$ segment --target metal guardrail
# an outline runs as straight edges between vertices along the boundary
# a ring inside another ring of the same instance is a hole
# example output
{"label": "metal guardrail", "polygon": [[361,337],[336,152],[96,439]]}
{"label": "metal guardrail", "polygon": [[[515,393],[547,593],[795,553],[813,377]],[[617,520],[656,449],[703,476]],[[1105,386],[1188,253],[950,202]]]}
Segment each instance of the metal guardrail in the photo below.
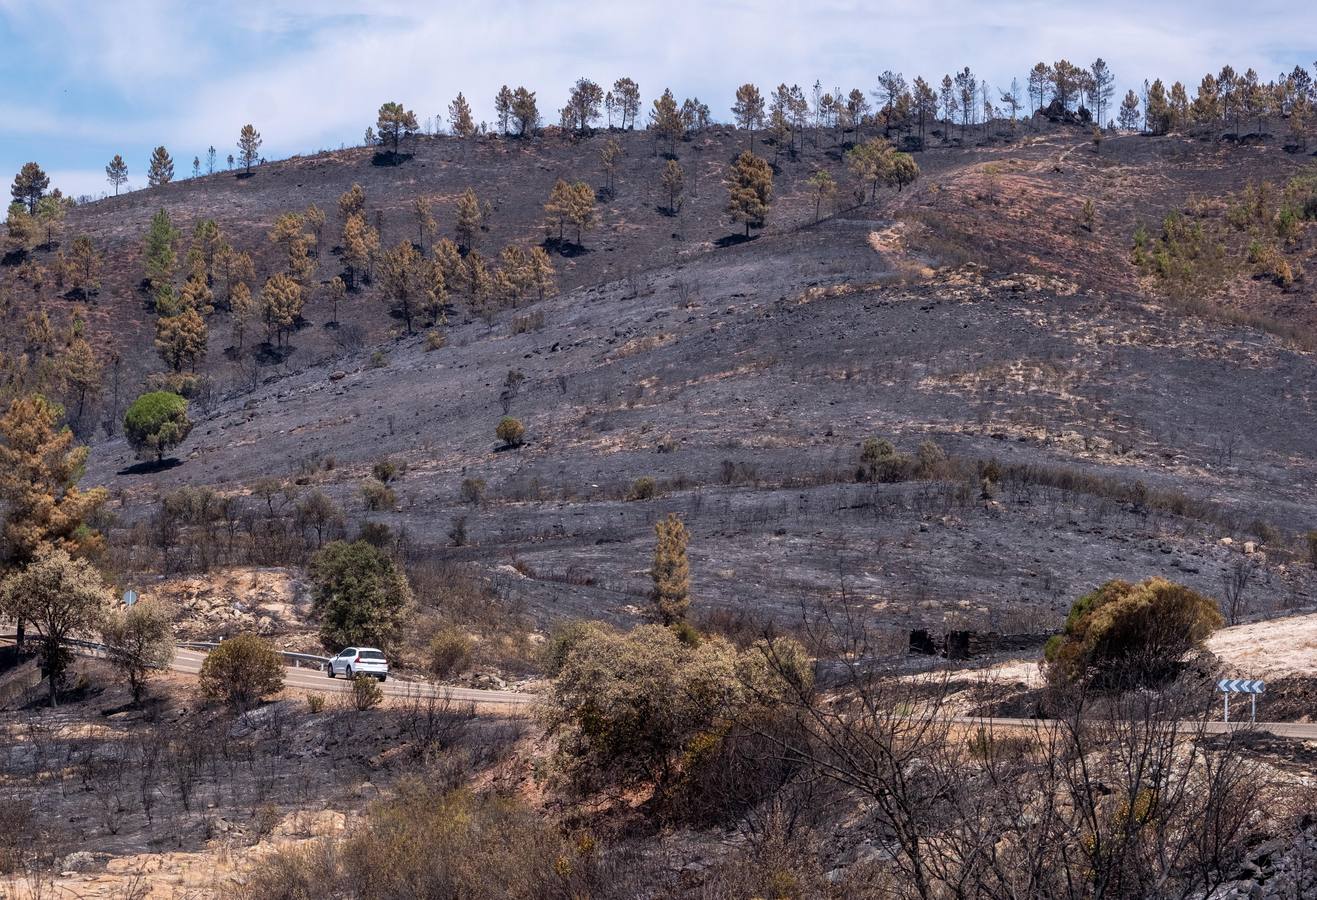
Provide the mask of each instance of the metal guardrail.
{"label": "metal guardrail", "polygon": [[[278,651],[283,659],[293,667],[323,670],[329,662],[329,658],[315,655],[285,651]],[[219,646],[219,642],[193,641],[178,641],[175,646],[209,652]]]}

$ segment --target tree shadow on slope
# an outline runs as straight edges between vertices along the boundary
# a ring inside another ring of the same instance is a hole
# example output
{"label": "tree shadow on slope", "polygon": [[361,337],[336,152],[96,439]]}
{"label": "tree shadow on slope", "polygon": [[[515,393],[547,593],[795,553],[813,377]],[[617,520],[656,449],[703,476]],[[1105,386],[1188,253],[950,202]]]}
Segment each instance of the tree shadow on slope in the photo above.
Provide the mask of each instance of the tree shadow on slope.
{"label": "tree shadow on slope", "polygon": [[122,476],[130,476],[154,474],[170,470],[182,464],[182,460],[175,457],[170,457],[159,461],[153,460],[144,460],[121,469],[116,474]]}

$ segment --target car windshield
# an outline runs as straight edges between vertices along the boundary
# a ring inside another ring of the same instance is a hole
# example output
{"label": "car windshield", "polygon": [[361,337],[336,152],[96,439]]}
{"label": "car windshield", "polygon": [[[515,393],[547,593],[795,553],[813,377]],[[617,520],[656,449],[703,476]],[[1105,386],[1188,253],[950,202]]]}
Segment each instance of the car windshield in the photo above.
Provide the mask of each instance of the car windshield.
{"label": "car windshield", "polygon": [[375,650],[361,650],[359,654],[361,659],[370,660],[384,660],[385,658],[382,652]]}

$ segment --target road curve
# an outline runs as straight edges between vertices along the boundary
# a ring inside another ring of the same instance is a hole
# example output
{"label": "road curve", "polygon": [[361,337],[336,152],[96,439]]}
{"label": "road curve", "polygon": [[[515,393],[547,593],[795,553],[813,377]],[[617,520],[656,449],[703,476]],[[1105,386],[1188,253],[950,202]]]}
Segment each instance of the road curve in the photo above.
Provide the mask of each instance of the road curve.
{"label": "road curve", "polygon": [[[453,702],[528,708],[537,702],[537,695],[513,692],[453,687],[421,681],[404,681],[393,679],[380,684],[384,694],[389,697],[430,699],[446,699]],[[341,677],[332,679],[322,670],[299,667],[285,667],[284,687],[312,691],[345,693],[351,691],[351,681]],[[194,675],[198,673],[206,656],[204,652],[179,648],[170,667],[175,671]]]}
{"label": "road curve", "polygon": [[[1208,734],[1223,734],[1233,732],[1250,731],[1283,738],[1317,741],[1317,723],[1261,722],[1233,721],[1229,723],[1217,721],[1200,722],[1196,721],[1180,722],[1177,728],[1186,732],[1201,731]],[[961,724],[974,725],[989,729],[998,728],[1035,730],[1056,725],[1058,720],[1014,718],[954,717],[953,721]]]}
{"label": "road curve", "polygon": [[[538,695],[515,692],[455,687],[421,681],[408,681],[393,679],[380,684],[384,694],[393,698],[439,699],[462,704],[471,703],[480,706],[491,706],[529,711],[539,700]],[[284,687],[317,692],[346,693],[351,691],[351,681],[341,677],[330,679],[323,670],[300,667],[285,667]],[[179,647],[169,669],[185,674],[198,675],[207,653]],[[103,649],[75,648],[75,651],[100,656]],[[14,634],[2,634],[0,642],[13,642]]]}

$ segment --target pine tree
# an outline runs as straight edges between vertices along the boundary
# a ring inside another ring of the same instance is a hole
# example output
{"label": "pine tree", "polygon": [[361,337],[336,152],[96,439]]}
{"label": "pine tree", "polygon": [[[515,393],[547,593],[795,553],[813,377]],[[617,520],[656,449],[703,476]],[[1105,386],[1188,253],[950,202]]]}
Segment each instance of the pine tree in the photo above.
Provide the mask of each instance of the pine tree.
{"label": "pine tree", "polygon": [[662,188],[668,200],[667,209],[669,215],[676,215],[680,208],[680,203],[684,187],[684,171],[676,160],[668,160],[664,166],[660,179]]}
{"label": "pine tree", "polygon": [[1111,100],[1114,94],[1114,86],[1115,77],[1104,60],[1100,57],[1090,66],[1089,73],[1092,85],[1091,94],[1093,109],[1094,121],[1100,125],[1105,122]]}
{"label": "pine tree", "polygon": [[75,445],[73,432],[61,423],[63,408],[37,394],[16,397],[0,419],[0,496],[6,509],[2,532],[10,563],[20,566],[28,564],[42,552],[58,547],[84,552],[94,550],[100,543],[99,535],[83,526],[108,497],[101,487],[83,491],[78,486],[90,449]]}
{"label": "pine tree", "polygon": [[1038,62],[1030,71],[1028,78],[1028,92],[1030,99],[1030,115],[1043,107],[1047,92],[1052,81],[1052,71],[1044,62]]}
{"label": "pine tree", "polygon": [[403,320],[408,334],[413,334],[413,320],[423,301],[428,285],[427,266],[410,241],[401,241],[394,250],[384,253],[380,269],[381,280],[386,298],[391,301],[393,312]]}
{"label": "pine tree", "polygon": [[404,108],[402,104],[390,101],[383,104],[379,109],[376,126],[381,143],[391,146],[391,151],[396,157],[402,139],[415,134],[419,127],[414,112]]}
{"label": "pine tree", "polygon": [[629,127],[634,128],[636,118],[640,109],[640,92],[637,83],[628,77],[621,77],[615,83],[612,90],[616,106],[621,115],[621,127],[624,131]]}
{"label": "pine tree", "polygon": [[354,215],[360,215],[364,217],[366,200],[364,192],[360,185],[354,183],[349,190],[343,193],[338,200],[338,207],[341,218],[345,221]]}
{"label": "pine tree", "polygon": [[[707,128],[711,121],[711,115],[709,107],[700,101],[698,97],[692,97],[683,101],[680,110],[680,123],[685,132],[698,132]],[[682,136],[679,132],[678,137]]]}
{"label": "pine tree", "polygon": [[30,215],[35,215],[39,201],[45,196],[45,192],[49,185],[49,178],[36,162],[29,162],[24,164],[16,175],[11,188],[11,194],[15,202],[25,204]]}
{"label": "pine tree", "polygon": [[174,243],[180,236],[180,232],[172,223],[168,214],[164,209],[160,209],[152,218],[144,243],[143,252],[145,275],[153,292],[157,292],[171,284],[176,271],[177,259]]}
{"label": "pine tree", "polygon": [[153,187],[162,186],[172,181],[174,174],[173,161],[164,146],[159,146],[153,151],[148,168],[148,186]]}
{"label": "pine tree", "polygon": [[749,130],[749,151],[753,151],[755,129],[763,122],[765,109],[763,97],[755,84],[747,83],[740,86],[736,92],[736,100],[731,110],[737,126]]}
{"label": "pine tree", "polygon": [[463,252],[468,252],[475,247],[476,239],[484,224],[483,211],[476,194],[472,188],[468,188],[458,197],[454,228],[457,241]]}
{"label": "pine tree", "polygon": [[73,418],[75,427],[81,427],[88,402],[94,402],[100,392],[104,373],[104,369],[89,343],[83,337],[76,337],[69,344],[63,354],[61,361],[61,371],[72,398],[76,403],[76,411]]}
{"label": "pine tree", "polygon": [[773,172],[767,162],[747,150],[739,155],[731,171],[727,184],[729,195],[727,210],[733,221],[745,223],[745,237],[749,237],[751,228],[762,228],[765,223],[773,188]]}
{"label": "pine tree", "polygon": [[267,342],[272,336],[276,341],[277,346],[283,346],[286,337],[300,318],[304,301],[302,286],[288,274],[278,273],[269,278],[262,289],[260,301],[261,315],[267,330]]}
{"label": "pine tree", "polygon": [[556,287],[554,279],[556,272],[549,254],[541,246],[535,246],[531,248],[530,259],[533,286],[541,300],[556,293]]}
{"label": "pine tree", "polygon": [[344,225],[342,238],[343,260],[348,267],[349,287],[355,287],[358,274],[367,272],[370,262],[379,247],[380,240],[378,231],[368,224],[363,213],[355,213],[350,215]]}
{"label": "pine tree", "polygon": [[250,174],[252,165],[259,157],[259,149],[262,143],[261,135],[254,128],[252,124],[246,124],[241,129],[238,141],[239,157],[244,166],[246,174]]}
{"label": "pine tree", "polygon": [[471,138],[476,132],[476,127],[473,118],[471,108],[461,92],[450,104],[448,108],[448,119],[452,133],[459,138]]}
{"label": "pine tree", "polygon": [[1171,87],[1168,101],[1169,113],[1169,126],[1171,131],[1177,131],[1185,127],[1190,121],[1189,103],[1185,86],[1177,80]]}
{"label": "pine tree", "polygon": [[665,89],[662,95],[653,101],[653,108],[650,114],[650,126],[657,137],[666,138],[669,142],[669,154],[675,156],[676,148],[676,141],[682,137],[685,127],[681,113],[670,89]]}
{"label": "pine tree", "polygon": [[155,346],[163,361],[175,372],[180,372],[185,364],[194,370],[198,362],[205,357],[207,341],[207,326],[200,313],[189,306],[174,315],[159,316],[156,325]]}
{"label": "pine tree", "polygon": [[[896,154],[891,144],[883,138],[874,138],[849,150],[845,158],[848,168],[861,185],[871,185],[871,201],[876,200],[877,187],[881,183],[896,183],[894,168],[897,156],[908,156],[908,154]],[[861,186],[861,201],[863,191]]]}
{"label": "pine tree", "polygon": [[616,173],[619,161],[623,154],[621,144],[614,138],[608,138],[600,152],[600,160],[605,182],[605,190],[610,197],[614,194]]}
{"label": "pine tree", "polygon": [[1169,131],[1171,124],[1171,109],[1163,83],[1160,79],[1156,79],[1149,88],[1145,108],[1145,117],[1148,132],[1155,135],[1164,135]]}
{"label": "pine tree", "polygon": [[416,246],[422,249],[433,240],[434,233],[437,229],[437,224],[433,216],[431,200],[423,195],[413,198],[412,207],[412,212],[418,228],[418,241]]}
{"label": "pine tree", "polygon": [[569,183],[562,179],[558,179],[551,191],[550,196],[544,207],[547,217],[545,230],[551,233],[553,229],[557,229],[557,239],[560,244],[563,240],[565,228],[570,226],[576,230],[576,245],[581,246],[584,232],[593,228],[596,222],[595,211],[595,191],[583,182]]}
{"label": "pine tree", "polygon": [[538,129],[540,125],[540,117],[537,106],[535,93],[519,86],[512,94],[510,104],[510,114],[517,127],[517,136],[522,137],[533,135]]}
{"label": "pine tree", "polygon": [[681,519],[673,512],[655,524],[656,540],[651,576],[654,586],[651,596],[657,616],[664,625],[674,625],[684,621],[690,607],[690,574],[687,550],[689,535]]}
{"label": "pine tree", "polygon": [[944,75],[939,87],[939,99],[943,114],[943,120],[946,126],[943,130],[943,143],[949,142],[950,127],[954,122],[958,105],[956,100],[953,80],[950,75]]}
{"label": "pine tree", "polygon": [[600,108],[603,98],[603,92],[598,84],[586,78],[579,78],[571,89],[568,101],[563,111],[565,120],[570,128],[582,135],[588,131],[592,123],[600,118]]}
{"label": "pine tree", "polygon": [[238,351],[242,349],[247,327],[255,315],[255,301],[246,282],[239,281],[233,285],[229,298],[229,305],[231,313],[231,323]]}
{"label": "pine tree", "polygon": [[81,235],[73,239],[69,263],[72,289],[81,293],[83,297],[90,297],[97,293],[100,286],[99,275],[102,256],[95,249],[89,236]]}
{"label": "pine tree", "polygon": [[194,179],[200,177],[201,166],[200,157],[194,156],[192,167],[192,176]]}
{"label": "pine tree", "polygon": [[1131,88],[1127,93],[1119,108],[1118,121],[1120,128],[1127,131],[1137,130],[1139,119],[1139,99]]}
{"label": "pine tree", "polygon": [[835,197],[837,190],[836,181],[828,171],[819,168],[809,180],[816,206],[815,213],[815,222],[819,221],[822,207],[825,201],[830,202]]}
{"label": "pine tree", "polygon": [[331,302],[331,324],[338,324],[338,306],[346,300],[346,285],[341,277],[335,276],[329,283],[329,295]]}
{"label": "pine tree", "polygon": [[38,202],[36,212],[36,221],[43,233],[45,246],[54,247],[59,232],[65,218],[67,203],[55,193],[41,198]]}
{"label": "pine tree", "polygon": [[120,155],[116,154],[110,162],[105,168],[107,179],[113,186],[116,197],[120,187],[127,183],[128,179],[128,170],[126,164]]}

